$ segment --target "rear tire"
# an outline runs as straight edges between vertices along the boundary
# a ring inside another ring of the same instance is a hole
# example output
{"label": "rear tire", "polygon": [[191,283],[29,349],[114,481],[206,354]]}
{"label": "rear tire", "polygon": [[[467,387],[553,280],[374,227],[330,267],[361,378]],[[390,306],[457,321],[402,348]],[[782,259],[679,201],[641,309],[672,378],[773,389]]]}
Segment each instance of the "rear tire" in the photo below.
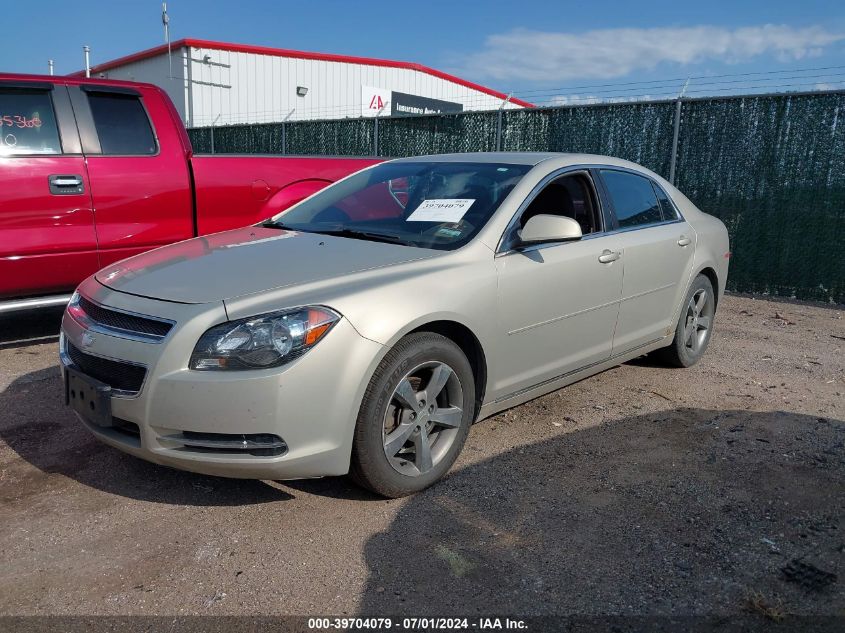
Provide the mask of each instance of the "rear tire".
{"label": "rear tire", "polygon": [[711,338],[715,312],[715,293],[710,281],[705,275],[698,275],[694,280],[684,300],[673,340],[670,346],[657,351],[655,355],[661,360],[672,366],[685,368],[693,365],[698,362],[705,352]]}
{"label": "rear tire", "polygon": [[358,484],[380,495],[395,498],[415,493],[435,483],[449,470],[463,447],[474,417],[475,387],[472,369],[465,355],[453,341],[439,334],[422,331],[403,338],[389,351],[376,370],[366,390],[356,424],[351,457],[350,477]]}

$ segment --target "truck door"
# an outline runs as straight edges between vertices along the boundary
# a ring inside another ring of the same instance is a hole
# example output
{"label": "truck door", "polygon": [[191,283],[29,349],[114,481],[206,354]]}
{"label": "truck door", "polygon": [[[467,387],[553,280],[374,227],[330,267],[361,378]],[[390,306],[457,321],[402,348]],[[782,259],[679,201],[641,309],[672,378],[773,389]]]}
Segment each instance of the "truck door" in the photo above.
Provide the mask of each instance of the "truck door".
{"label": "truck door", "polygon": [[175,124],[159,93],[152,89],[135,88],[90,84],[69,87],[88,165],[88,173],[91,180],[95,223],[100,252],[100,265],[105,266],[113,262],[162,245],[189,238],[194,235],[192,188],[187,161]]}
{"label": "truck door", "polygon": [[69,293],[81,279],[98,270],[97,247],[88,177],[66,86],[50,82],[20,82],[0,80],[0,298]]}

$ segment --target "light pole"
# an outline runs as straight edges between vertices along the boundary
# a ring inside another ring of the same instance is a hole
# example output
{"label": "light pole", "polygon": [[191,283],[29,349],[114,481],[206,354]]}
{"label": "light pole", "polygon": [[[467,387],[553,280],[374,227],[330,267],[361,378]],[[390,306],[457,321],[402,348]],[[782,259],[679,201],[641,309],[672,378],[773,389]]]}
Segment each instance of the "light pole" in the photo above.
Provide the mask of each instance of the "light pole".
{"label": "light pole", "polygon": [[168,48],[168,53],[169,73],[168,78],[173,79],[172,70],[172,64],[171,45],[169,27],[170,20],[167,11],[167,3],[162,1],[162,25],[163,23],[165,41]]}

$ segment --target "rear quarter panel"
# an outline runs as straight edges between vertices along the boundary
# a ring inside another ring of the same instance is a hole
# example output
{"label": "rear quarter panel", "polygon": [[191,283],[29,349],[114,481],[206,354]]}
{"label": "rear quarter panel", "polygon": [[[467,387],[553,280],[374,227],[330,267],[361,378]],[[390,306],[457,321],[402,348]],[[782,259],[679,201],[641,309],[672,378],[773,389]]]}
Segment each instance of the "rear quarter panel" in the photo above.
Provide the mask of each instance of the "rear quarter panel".
{"label": "rear quarter panel", "polygon": [[717,218],[701,211],[682,193],[664,181],[664,186],[669,192],[687,221],[696,233],[696,247],[690,283],[697,274],[706,269],[710,268],[715,271],[718,281],[717,295],[720,300],[725,290],[729,267],[730,257],[730,248],[728,232],[723,222]]}
{"label": "rear quarter panel", "polygon": [[352,173],[381,161],[376,158],[331,158],[216,155],[212,156],[196,156],[192,158],[196,196],[197,218],[197,231],[199,235],[217,232],[253,224],[280,212],[334,182]]}

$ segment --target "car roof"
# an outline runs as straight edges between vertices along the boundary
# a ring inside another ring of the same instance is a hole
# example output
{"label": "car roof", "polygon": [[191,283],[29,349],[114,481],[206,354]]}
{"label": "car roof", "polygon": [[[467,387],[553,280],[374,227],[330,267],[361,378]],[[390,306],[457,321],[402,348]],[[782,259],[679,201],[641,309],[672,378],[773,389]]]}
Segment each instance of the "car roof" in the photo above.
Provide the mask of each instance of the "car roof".
{"label": "car roof", "polygon": [[521,165],[526,165],[534,168],[542,163],[543,167],[551,171],[571,166],[604,166],[619,167],[632,170],[656,179],[665,188],[669,187],[674,193],[674,187],[660,175],[641,165],[624,159],[604,155],[581,153],[547,152],[469,152],[467,153],[441,154],[406,157],[392,160],[388,162],[457,162],[475,164],[491,163]]}
{"label": "car roof", "polygon": [[451,162],[484,163],[514,164],[535,166],[544,161],[551,160],[575,164],[609,164],[630,165],[642,169],[641,166],[620,159],[607,156],[592,154],[553,152],[470,152],[466,153],[441,154],[405,157],[396,159],[391,162]]}
{"label": "car roof", "polygon": [[564,156],[564,154],[556,153],[528,152],[469,152],[465,153],[440,154],[404,157],[396,159],[396,162],[456,162],[479,163],[507,163],[512,164],[535,165],[544,160],[551,158]]}

